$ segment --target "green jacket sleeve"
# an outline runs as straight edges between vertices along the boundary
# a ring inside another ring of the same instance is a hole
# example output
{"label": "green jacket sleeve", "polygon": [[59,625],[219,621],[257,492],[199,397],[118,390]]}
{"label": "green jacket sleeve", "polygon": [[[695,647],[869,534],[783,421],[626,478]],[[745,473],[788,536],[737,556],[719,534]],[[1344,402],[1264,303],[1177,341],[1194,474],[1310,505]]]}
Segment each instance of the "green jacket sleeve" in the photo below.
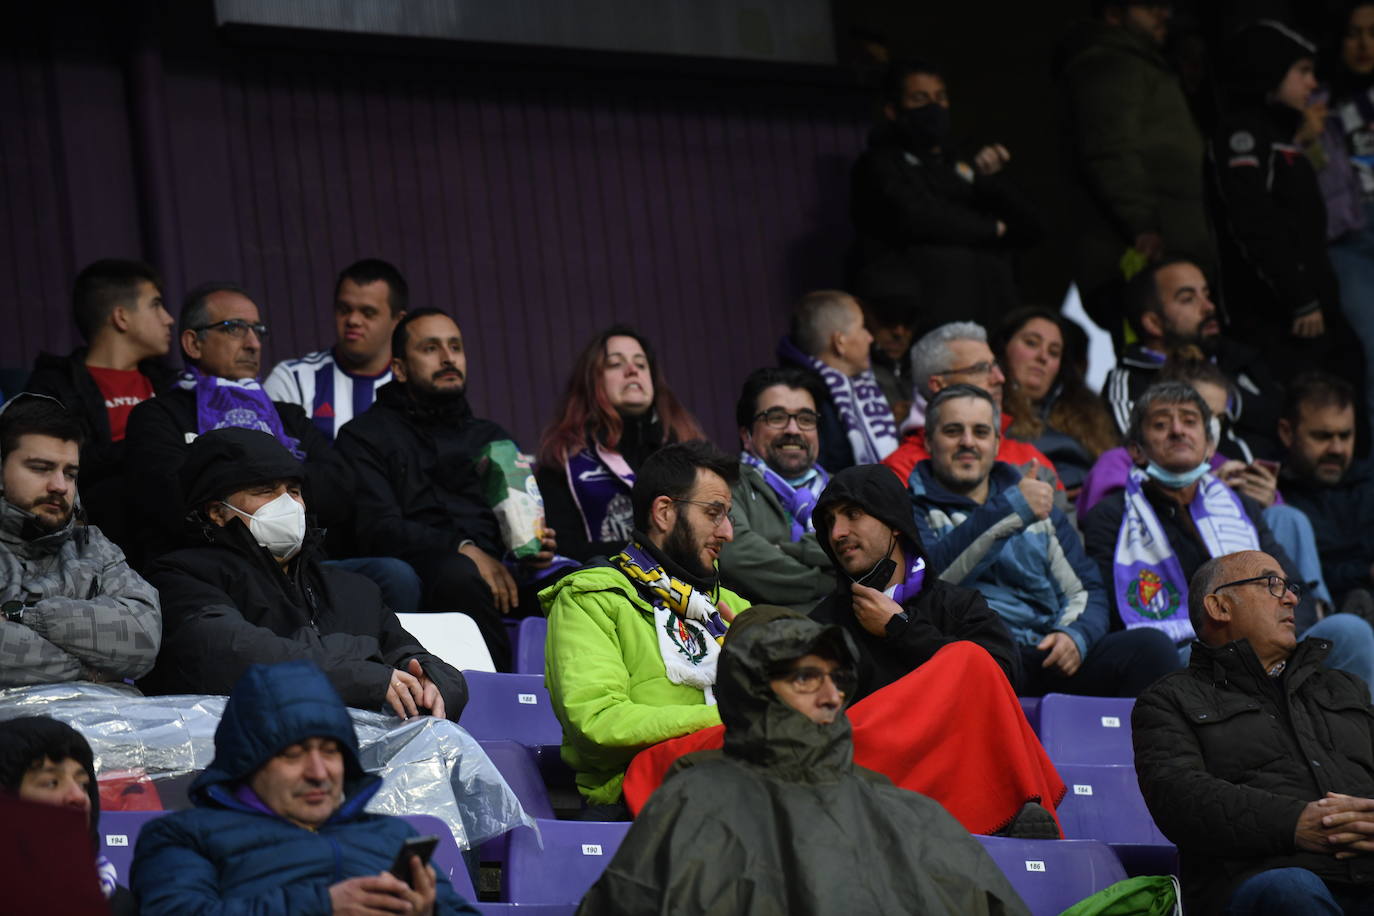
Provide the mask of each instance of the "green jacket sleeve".
{"label": "green jacket sleeve", "polygon": [[789,606],[810,606],[832,591],[835,585],[831,562],[820,546],[814,533],[808,533],[795,543],[790,540],[790,525],[783,514],[773,519],[775,508],[742,481],[734,490],[733,540],[724,546],[720,559],[720,574],[726,584],[752,601]]}

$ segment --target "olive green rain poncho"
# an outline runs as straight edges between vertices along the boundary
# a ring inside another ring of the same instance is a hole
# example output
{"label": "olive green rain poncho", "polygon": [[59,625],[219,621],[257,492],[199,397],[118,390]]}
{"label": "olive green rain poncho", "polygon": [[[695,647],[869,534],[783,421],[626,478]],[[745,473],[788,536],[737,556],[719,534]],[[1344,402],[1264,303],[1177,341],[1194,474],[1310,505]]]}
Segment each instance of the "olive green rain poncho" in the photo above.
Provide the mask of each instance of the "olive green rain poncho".
{"label": "olive green rain poncho", "polygon": [[843,630],[804,619],[783,617],[732,635],[721,656],[715,693],[726,729],[723,749],[685,757],[646,804],[606,872],[585,897],[578,914],[641,916],[645,914],[746,914],[788,916],[811,914],[1025,914],[1029,911],[984,849],[935,800],[891,785],[884,777],[854,767],[850,725],[843,713],[830,725],[817,725],[784,703],[770,688],[769,674],[818,648],[852,668],[857,651]]}

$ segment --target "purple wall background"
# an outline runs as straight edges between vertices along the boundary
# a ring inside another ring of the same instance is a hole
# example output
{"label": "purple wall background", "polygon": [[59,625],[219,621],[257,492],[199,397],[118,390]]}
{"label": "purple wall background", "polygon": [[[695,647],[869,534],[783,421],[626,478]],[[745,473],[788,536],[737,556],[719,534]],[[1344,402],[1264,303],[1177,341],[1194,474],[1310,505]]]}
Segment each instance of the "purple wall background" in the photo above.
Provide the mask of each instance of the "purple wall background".
{"label": "purple wall background", "polygon": [[80,265],[102,256],[144,256],[163,270],[174,307],[186,287],[207,279],[236,279],[254,292],[272,329],[267,365],[329,342],[332,281],[339,267],[361,256],[379,256],[398,264],[411,283],[412,304],[444,307],[456,314],[468,339],[474,408],[507,425],[529,449],[536,443],[577,352],[594,331],[618,319],[634,323],[654,340],[672,385],[722,445],[734,446],[733,403],[745,373],[769,363],[792,300],[805,289],[839,284],[847,240],[847,173],[868,124],[867,100],[852,89],[705,74],[623,73],[433,56],[410,59],[336,51],[225,46],[199,17],[186,15],[127,42],[93,33],[49,41],[0,56],[0,284],[13,307],[0,334],[0,366],[29,365],[38,349],[65,351],[78,342],[68,318],[68,286]]}

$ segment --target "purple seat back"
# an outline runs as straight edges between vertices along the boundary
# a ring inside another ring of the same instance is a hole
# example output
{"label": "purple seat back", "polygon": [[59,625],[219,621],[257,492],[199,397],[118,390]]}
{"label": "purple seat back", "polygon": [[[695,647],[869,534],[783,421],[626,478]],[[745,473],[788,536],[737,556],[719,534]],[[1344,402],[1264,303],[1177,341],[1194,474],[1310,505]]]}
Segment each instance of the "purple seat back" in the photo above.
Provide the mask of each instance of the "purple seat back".
{"label": "purple seat back", "polygon": [[550,748],[555,756],[562,741],[561,727],[552,710],[549,696],[541,675],[498,673],[467,671],[464,675],[468,685],[469,699],[459,722],[477,740],[510,739],[543,754]]}
{"label": "purple seat back", "polygon": [[128,888],[137,838],[140,831],[146,823],[169,812],[163,811],[109,811],[100,813],[99,834],[101,852],[116,869],[116,882]]}
{"label": "purple seat back", "polygon": [[1085,840],[1026,840],[978,835],[978,839],[1008,879],[1034,916],[1055,916],[1073,904],[1125,878],[1126,874],[1115,853],[1104,844]]}
{"label": "purple seat back", "polygon": [[530,750],[517,742],[506,739],[491,739],[480,741],[482,747],[516,795],[526,812],[532,817],[538,819],[554,819],[554,813],[546,787]]}
{"label": "purple seat back", "polygon": [[1131,737],[1131,714],[1135,700],[1128,698],[1080,697],[1061,694],[1049,694],[1042,699],[1039,712],[1039,736],[1051,760],[1056,764],[1093,764],[1134,765],[1134,756]]}
{"label": "purple seat back", "polygon": [[429,862],[437,872],[446,875],[457,893],[466,900],[471,902],[476,900],[476,895],[466,863],[452,833],[443,820],[431,815],[405,815],[404,819],[422,836],[435,835],[440,839]]}
{"label": "purple seat back", "polygon": [[1038,736],[1040,724],[1040,711],[1041,697],[1018,697],[1019,701],[1025,716],[1032,729]]}
{"label": "purple seat back", "polygon": [[1091,839],[1106,843],[1116,852],[1127,872],[1132,875],[1178,873],[1177,849],[1158,829],[1141,794],[1134,768],[1130,766],[1063,764],[1056,767],[1068,790],[1057,810],[1066,838]]}
{"label": "purple seat back", "polygon": [[538,824],[543,843],[542,851],[532,829],[517,827],[510,835],[509,855],[503,874],[504,896],[507,901],[518,904],[565,904],[578,902],[602,874],[631,826],[631,822],[607,822],[539,820]]}
{"label": "purple seat back", "polygon": [[514,649],[514,669],[516,673],[538,675],[542,677],[545,672],[545,643],[547,632],[547,619],[543,617],[529,617],[521,620],[518,629],[518,635]]}

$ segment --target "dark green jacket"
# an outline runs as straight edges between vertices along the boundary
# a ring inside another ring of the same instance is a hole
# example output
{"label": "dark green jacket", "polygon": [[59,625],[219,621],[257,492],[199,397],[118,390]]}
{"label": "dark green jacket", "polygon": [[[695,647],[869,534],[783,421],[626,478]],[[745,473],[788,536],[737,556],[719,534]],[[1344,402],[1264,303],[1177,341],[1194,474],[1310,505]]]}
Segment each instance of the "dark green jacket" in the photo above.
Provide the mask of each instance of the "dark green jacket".
{"label": "dark green jacket", "polygon": [[821,548],[814,533],[807,533],[797,542],[791,541],[791,521],[775,493],[756,468],[741,463],[739,480],[732,488],[734,539],[725,545],[720,556],[720,571],[723,584],[751,601],[788,606],[804,613],[835,588],[831,560]]}
{"label": "dark green jacket", "polygon": [[1003,874],[976,841],[932,799],[857,774],[849,722],[842,713],[829,725],[815,725],[772,693],[768,673],[825,642],[852,667],[857,652],[843,631],[807,620],[784,619],[753,627],[728,643],[720,661],[716,692],[725,727],[724,754],[673,773],[649,800],[607,870],[584,898],[579,914],[661,914],[749,914],[787,916],[872,913],[1024,914],[1028,911]]}

